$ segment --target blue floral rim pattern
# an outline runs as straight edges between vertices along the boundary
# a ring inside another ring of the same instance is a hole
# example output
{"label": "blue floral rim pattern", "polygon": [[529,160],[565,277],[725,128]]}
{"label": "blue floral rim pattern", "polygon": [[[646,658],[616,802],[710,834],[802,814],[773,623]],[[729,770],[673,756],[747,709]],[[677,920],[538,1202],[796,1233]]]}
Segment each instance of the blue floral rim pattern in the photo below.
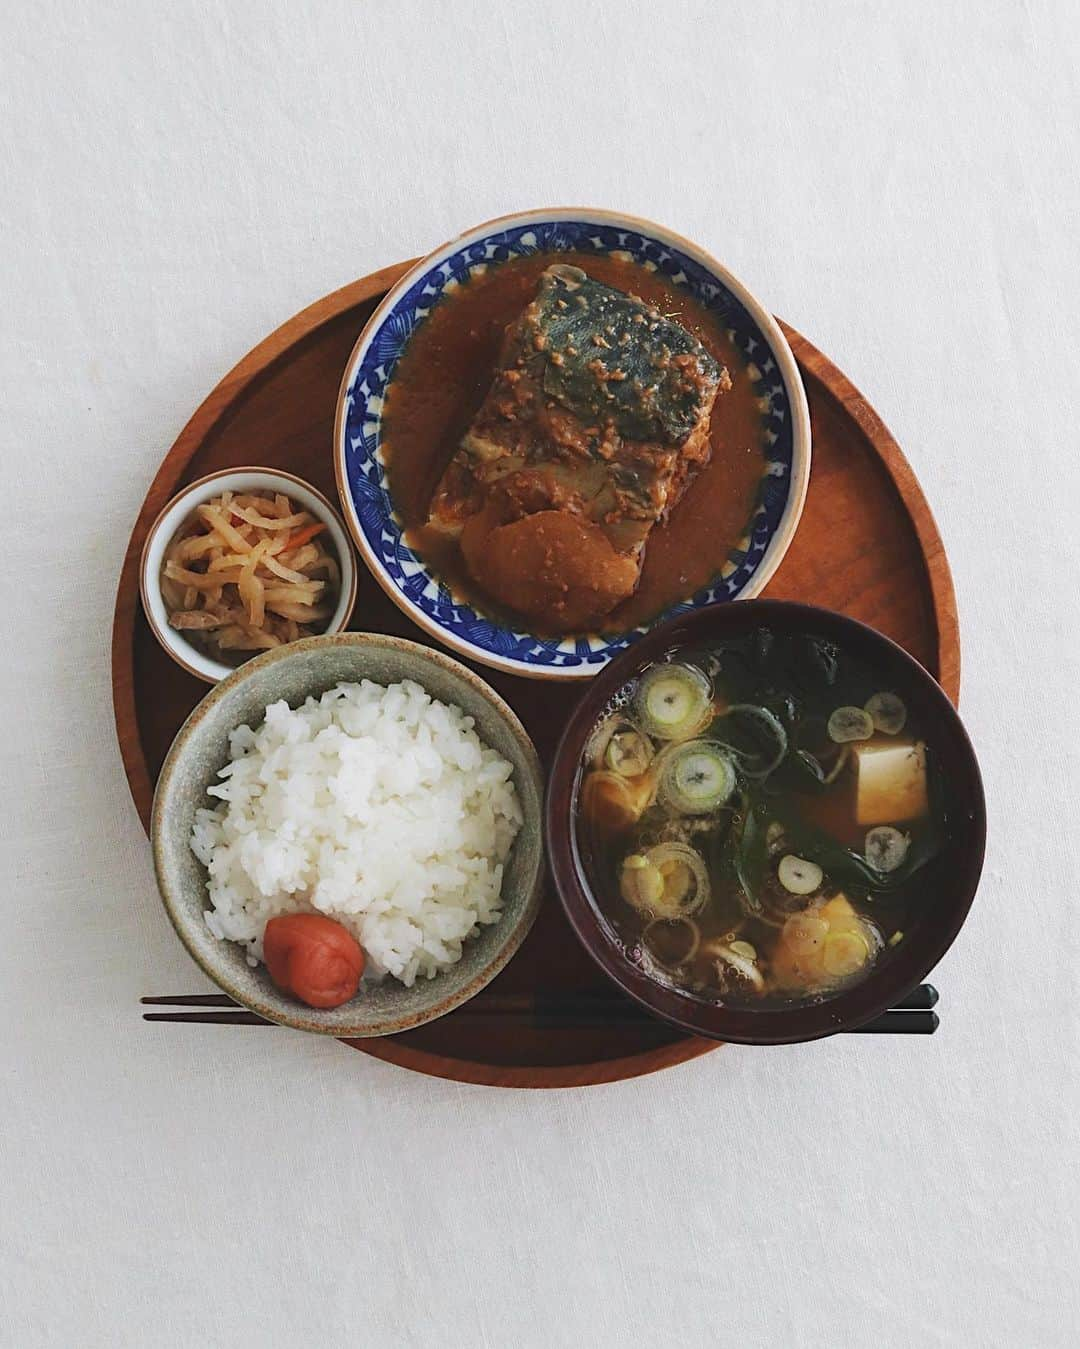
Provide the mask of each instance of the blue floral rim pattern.
{"label": "blue floral rim pattern", "polygon": [[448,290],[467,280],[473,271],[538,252],[618,253],[659,272],[717,316],[746,360],[765,417],[763,474],[756,508],[740,547],[732,551],[722,572],[710,585],[665,613],[664,618],[712,603],[736,600],[754,577],[785,514],[793,486],[794,421],[790,394],[771,345],[746,307],[714,273],[684,253],[640,232],[584,220],[558,220],[516,225],[466,242],[416,279],[385,314],[367,342],[347,387],[342,422],[344,477],[363,539],[387,578],[429,622],[474,651],[477,659],[585,673],[604,664],[646,631],[645,627],[614,635],[548,639],[511,630],[455,598],[404,541],[402,524],[393,507],[380,445],[383,400],[390,380],[413,331]]}

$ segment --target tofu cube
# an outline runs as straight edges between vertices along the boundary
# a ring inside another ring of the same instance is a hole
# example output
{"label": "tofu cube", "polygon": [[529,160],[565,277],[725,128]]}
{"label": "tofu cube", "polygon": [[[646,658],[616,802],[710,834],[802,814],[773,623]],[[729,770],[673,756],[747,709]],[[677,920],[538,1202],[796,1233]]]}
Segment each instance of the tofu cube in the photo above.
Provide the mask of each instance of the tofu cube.
{"label": "tofu cube", "polygon": [[921,742],[884,743],[875,741],[855,747],[857,792],[856,797],[856,818],[860,825],[896,824],[916,819],[928,813],[925,743]]}

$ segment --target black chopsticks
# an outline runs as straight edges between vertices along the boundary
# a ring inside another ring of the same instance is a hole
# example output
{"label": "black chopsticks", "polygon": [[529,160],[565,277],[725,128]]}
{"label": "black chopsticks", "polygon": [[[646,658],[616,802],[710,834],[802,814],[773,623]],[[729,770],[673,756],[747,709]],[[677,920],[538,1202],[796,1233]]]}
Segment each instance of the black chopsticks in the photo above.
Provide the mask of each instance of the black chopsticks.
{"label": "black chopsticks", "polygon": [[[669,1026],[638,1005],[616,994],[554,991],[540,994],[481,993],[451,1014],[457,1020],[474,1024],[515,1022],[533,1030],[580,1028],[629,1028],[670,1032]],[[175,1011],[144,1011],[145,1021],[171,1023],[270,1026],[277,1024],[243,1008],[225,994],[148,996],[141,999],[143,1006],[180,1008]],[[849,1032],[865,1034],[933,1034],[940,1020],[934,1009],[938,1001],[937,989],[923,983],[882,1015]]]}
{"label": "black chopsticks", "polygon": [[936,1012],[928,1009],[891,1009],[877,1018],[860,1026],[851,1028],[847,1033],[906,1034],[933,1034],[938,1028],[940,1020]]}

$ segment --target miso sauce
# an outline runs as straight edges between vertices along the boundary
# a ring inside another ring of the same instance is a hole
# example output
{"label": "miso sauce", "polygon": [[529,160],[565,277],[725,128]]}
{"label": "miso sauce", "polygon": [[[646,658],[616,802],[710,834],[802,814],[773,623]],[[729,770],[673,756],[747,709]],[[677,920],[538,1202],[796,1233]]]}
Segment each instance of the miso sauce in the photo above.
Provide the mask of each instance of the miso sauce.
{"label": "miso sauce", "polygon": [[555,261],[579,266],[595,279],[634,294],[679,320],[729,372],[733,387],[717,399],[710,422],[711,460],[693,481],[667,521],[651,531],[638,590],[609,614],[603,628],[614,633],[642,625],[711,582],[720,572],[732,548],[747,531],[765,466],[763,418],[744,358],[715,317],[666,277],[627,260],[604,255],[543,253],[502,263],[472,277],[445,296],[411,337],[387,392],[382,443],[392,498],[405,526],[405,541],[456,594],[480,610],[505,618],[466,572],[457,541],[427,527],[428,510],[436,486],[491,384],[505,330],[533,298],[541,273]]}

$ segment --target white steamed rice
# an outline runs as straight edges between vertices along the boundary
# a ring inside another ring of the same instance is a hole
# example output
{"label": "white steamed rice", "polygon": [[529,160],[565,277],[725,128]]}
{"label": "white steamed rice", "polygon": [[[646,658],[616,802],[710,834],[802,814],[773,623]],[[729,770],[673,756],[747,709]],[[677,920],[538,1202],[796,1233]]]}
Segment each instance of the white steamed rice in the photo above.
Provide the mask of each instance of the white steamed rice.
{"label": "white steamed rice", "polygon": [[245,943],[251,965],[263,959],[262,934],[270,917],[295,912],[321,912],[353,931],[377,974],[387,972],[409,986],[419,977],[431,978],[460,959],[465,940],[500,917],[503,866],[523,819],[509,762],[482,743],[462,709],[431,698],[419,684],[407,681],[385,687],[366,681],[342,684],[292,711],[284,700],[268,706],[261,727],[240,726],[230,737],[231,759],[208,790],[221,804],[197,812],[190,846],[209,872],[206,923],[216,937]]}

